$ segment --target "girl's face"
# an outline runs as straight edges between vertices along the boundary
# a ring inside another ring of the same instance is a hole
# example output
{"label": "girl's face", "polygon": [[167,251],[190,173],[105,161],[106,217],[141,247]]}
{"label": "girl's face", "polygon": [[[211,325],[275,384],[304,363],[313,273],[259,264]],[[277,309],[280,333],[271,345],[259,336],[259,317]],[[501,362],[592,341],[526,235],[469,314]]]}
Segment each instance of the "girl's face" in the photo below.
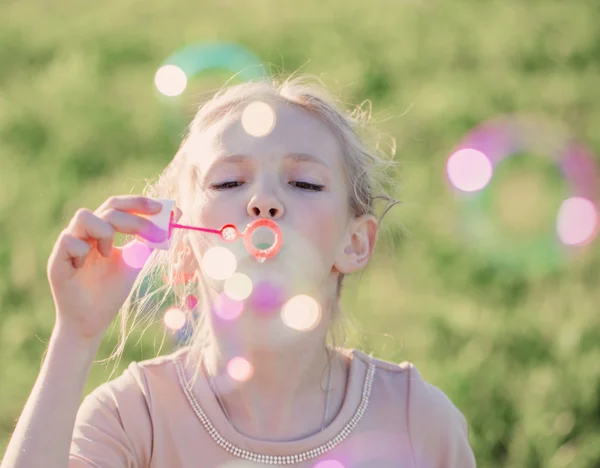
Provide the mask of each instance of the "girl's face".
{"label": "girl's face", "polygon": [[196,213],[202,226],[218,229],[225,224],[234,224],[241,233],[251,221],[260,218],[270,218],[278,224],[283,234],[283,245],[279,254],[262,265],[245,253],[239,240],[230,246],[238,258],[238,270],[250,276],[253,281],[270,278],[288,284],[295,283],[289,292],[320,288],[333,278],[338,267],[337,260],[349,238],[348,234],[351,218],[349,211],[349,190],[346,180],[346,168],[340,144],[328,126],[308,112],[290,104],[277,101],[269,103],[276,122],[269,133],[263,136],[254,136],[245,130],[246,118],[242,110],[219,121],[203,134],[201,143],[188,153],[193,164],[198,167],[200,176]]}

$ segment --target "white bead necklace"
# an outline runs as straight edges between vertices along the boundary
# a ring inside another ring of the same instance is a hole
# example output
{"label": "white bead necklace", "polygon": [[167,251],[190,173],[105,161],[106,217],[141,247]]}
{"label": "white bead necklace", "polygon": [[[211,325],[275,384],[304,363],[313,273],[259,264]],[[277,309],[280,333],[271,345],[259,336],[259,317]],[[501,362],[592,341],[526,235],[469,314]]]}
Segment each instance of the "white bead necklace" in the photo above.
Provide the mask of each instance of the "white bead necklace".
{"label": "white bead necklace", "polygon": [[180,384],[194,412],[215,443],[234,456],[253,462],[277,465],[287,465],[302,462],[322,455],[332,449],[348,437],[362,418],[368,406],[372,383],[376,367],[370,361],[364,382],[361,401],[353,416],[337,435],[325,443],[313,449],[292,455],[276,456],[261,454],[242,449],[234,445],[225,439],[214,426],[198,403],[184,375],[183,367],[180,360],[176,358],[175,363]]}

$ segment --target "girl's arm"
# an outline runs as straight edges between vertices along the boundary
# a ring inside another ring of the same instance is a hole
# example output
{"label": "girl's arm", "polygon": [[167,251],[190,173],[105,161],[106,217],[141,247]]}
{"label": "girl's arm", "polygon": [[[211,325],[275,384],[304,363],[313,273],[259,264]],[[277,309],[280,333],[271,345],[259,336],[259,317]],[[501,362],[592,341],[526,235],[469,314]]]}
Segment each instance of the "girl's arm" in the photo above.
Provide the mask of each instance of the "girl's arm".
{"label": "girl's arm", "polygon": [[77,412],[80,405],[84,388],[101,340],[85,340],[63,329],[55,328],[39,375],[16,426],[2,461],[0,468],[29,468],[34,467],[57,468],[68,468],[71,441]]}
{"label": "girl's arm", "polygon": [[139,270],[128,265],[123,256],[124,248],[113,246],[116,232],[141,236],[153,242],[162,242],[168,234],[159,230],[146,216],[159,214],[162,208],[160,203],[145,197],[127,195],[110,197],[94,212],[84,208],[77,210],[69,224],[58,237],[48,263],[47,272],[56,309],[56,323],[40,373],[10,441],[0,468],[68,468],[71,442],[85,384],[104,334],[132,289]]}

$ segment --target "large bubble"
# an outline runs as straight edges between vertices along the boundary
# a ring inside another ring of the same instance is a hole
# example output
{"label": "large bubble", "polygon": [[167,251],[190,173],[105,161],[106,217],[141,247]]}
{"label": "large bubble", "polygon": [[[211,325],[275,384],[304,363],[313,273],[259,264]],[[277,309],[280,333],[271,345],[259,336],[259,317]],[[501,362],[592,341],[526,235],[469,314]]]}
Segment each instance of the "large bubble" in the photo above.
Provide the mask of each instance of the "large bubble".
{"label": "large bubble", "polygon": [[568,257],[593,241],[598,233],[597,184],[598,172],[590,151],[574,139],[565,128],[556,122],[541,117],[510,115],[484,122],[469,132],[448,157],[445,174],[450,187],[460,205],[461,227],[470,248],[495,264],[533,274],[542,273],[559,268]]}

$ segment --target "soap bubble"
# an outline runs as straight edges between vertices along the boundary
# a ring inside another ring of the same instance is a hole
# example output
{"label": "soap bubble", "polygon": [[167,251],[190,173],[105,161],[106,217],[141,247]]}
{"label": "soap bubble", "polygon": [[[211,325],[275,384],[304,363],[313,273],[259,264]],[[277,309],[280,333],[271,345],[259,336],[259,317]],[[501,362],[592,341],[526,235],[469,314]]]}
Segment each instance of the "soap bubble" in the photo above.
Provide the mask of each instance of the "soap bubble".
{"label": "soap bubble", "polygon": [[186,321],[186,316],[185,312],[180,309],[176,308],[171,308],[166,311],[163,319],[165,326],[171,330],[179,330],[185,325]]}
{"label": "soap bubble", "polygon": [[152,249],[145,244],[138,241],[134,240],[122,247],[122,256],[125,263],[131,267],[137,269],[141,269],[145,264],[152,253]]}
{"label": "soap bubble", "polygon": [[306,295],[297,295],[286,302],[283,307],[281,314],[283,322],[290,328],[300,331],[307,331],[316,327],[321,319],[321,312],[320,307],[317,301],[311,297]]}
{"label": "soap bubble", "polygon": [[233,357],[228,363],[227,366],[227,371],[230,376],[235,380],[240,382],[249,380],[252,376],[254,371],[252,364],[242,357]]}

